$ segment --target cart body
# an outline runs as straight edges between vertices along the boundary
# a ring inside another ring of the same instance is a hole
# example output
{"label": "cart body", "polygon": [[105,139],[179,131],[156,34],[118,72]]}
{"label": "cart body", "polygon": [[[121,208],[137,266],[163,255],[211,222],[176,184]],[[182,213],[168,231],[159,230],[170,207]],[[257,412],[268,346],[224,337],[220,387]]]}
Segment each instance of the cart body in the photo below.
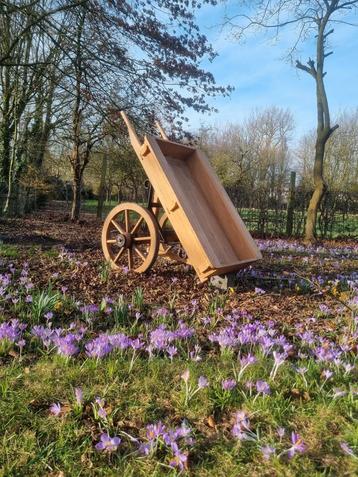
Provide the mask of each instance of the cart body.
{"label": "cart body", "polygon": [[199,149],[167,140],[163,131],[164,139],[147,134],[142,145],[125,114],[122,114],[127,124],[132,145],[147,175],[154,192],[154,200],[147,205],[157,217],[161,205],[175,233],[187,256],[187,263],[193,266],[200,280],[204,281],[214,275],[221,275],[238,270],[260,259],[261,253],[235,208],[204,153]]}

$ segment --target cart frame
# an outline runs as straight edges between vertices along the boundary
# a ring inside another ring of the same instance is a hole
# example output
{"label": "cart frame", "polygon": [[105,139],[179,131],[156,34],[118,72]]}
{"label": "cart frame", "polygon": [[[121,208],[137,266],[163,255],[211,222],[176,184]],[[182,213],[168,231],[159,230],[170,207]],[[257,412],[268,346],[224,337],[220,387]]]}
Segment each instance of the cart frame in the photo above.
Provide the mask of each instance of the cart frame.
{"label": "cart frame", "polygon": [[204,154],[196,148],[170,141],[158,122],[156,123],[162,138],[146,135],[142,144],[125,112],[120,112],[127,126],[131,143],[148,177],[149,185],[147,207],[132,203],[121,204],[112,209],[105,220],[102,232],[102,246],[105,257],[114,269],[121,270],[123,266],[119,260],[125,258],[129,269],[139,273],[149,270],[159,255],[175,261],[193,266],[200,280],[205,281],[211,276],[236,271],[261,258],[261,254]]}

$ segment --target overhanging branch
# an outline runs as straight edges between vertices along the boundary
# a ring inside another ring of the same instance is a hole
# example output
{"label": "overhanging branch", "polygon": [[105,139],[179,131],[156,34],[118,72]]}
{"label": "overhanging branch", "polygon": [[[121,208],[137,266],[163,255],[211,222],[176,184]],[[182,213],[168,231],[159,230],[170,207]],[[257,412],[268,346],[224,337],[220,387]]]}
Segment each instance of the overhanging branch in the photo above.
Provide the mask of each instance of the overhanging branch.
{"label": "overhanging branch", "polygon": [[306,72],[316,79],[317,73],[314,63],[315,62],[311,59],[309,59],[307,63],[307,65],[302,64],[299,60],[296,60],[296,67]]}

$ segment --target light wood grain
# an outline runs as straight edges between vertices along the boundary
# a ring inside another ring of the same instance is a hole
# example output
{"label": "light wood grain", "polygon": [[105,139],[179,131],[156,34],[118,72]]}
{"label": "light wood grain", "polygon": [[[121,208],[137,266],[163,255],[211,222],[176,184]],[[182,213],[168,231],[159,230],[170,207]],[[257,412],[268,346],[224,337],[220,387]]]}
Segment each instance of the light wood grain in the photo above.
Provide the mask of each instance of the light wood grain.
{"label": "light wood grain", "polygon": [[194,268],[200,280],[206,280],[209,276],[222,274],[238,270],[261,258],[261,254],[206,157],[203,152],[193,147],[169,141],[162,130],[163,139],[148,135],[144,139],[144,144],[140,143],[127,117],[124,115],[129,131],[132,144],[155,191],[156,202],[160,202],[171,223],[174,230],[188,257],[188,261]]}

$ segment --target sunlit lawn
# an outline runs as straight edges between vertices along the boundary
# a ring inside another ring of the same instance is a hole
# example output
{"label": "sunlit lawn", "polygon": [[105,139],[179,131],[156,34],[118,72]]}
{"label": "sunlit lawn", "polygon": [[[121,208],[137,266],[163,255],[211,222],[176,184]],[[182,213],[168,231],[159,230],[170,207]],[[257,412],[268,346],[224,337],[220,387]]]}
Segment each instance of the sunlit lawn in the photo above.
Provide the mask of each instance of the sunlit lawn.
{"label": "sunlit lawn", "polygon": [[[33,281],[31,267],[10,264],[16,256],[16,248],[2,247],[0,289],[2,316],[0,322],[0,476],[83,475],[164,476],[183,474],[199,476],[283,476],[354,475],[357,470],[358,436],[356,395],[357,307],[357,277],[344,278],[322,285],[320,306],[311,311],[316,331],[308,331],[309,324],[298,316],[294,325],[274,320],[260,320],[243,309],[229,309],[227,293],[223,293],[200,312],[192,302],[184,308],[175,307],[175,301],[156,306],[147,306],[139,288],[130,296],[104,296],[99,304],[86,304],[69,294],[56,278],[40,291]],[[337,300],[326,304],[327,289]],[[346,260],[356,259],[357,250],[353,250]],[[256,294],[270,293],[257,287]],[[287,249],[281,260],[293,252]],[[58,266],[72,267],[71,261]]]}

